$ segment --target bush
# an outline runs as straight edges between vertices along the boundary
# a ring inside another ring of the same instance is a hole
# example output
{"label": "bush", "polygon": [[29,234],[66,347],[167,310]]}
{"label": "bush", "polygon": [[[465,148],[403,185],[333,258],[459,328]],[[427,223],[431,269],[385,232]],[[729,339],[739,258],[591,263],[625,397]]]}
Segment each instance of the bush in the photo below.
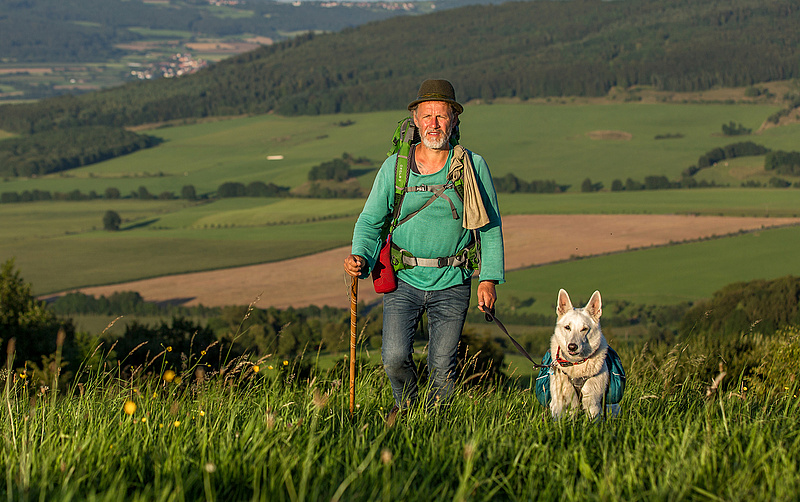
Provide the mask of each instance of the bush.
{"label": "bush", "polygon": [[120,225],[122,221],[120,215],[116,212],[112,210],[108,210],[105,214],[103,218],[103,226],[104,230],[111,231],[117,231],[120,229]]}
{"label": "bush", "polygon": [[734,335],[740,333],[754,333],[771,334],[784,327],[800,325],[800,277],[788,276],[773,280],[759,280],[733,283],[714,293],[712,299],[699,302],[688,311],[681,324],[680,332],[685,334],[694,332],[715,334],[719,336]]}
{"label": "bush", "polygon": [[765,158],[764,169],[768,171],[774,171],[779,174],[792,175],[800,175],[800,152],[794,151],[789,152],[778,150],[779,151],[769,152]]}

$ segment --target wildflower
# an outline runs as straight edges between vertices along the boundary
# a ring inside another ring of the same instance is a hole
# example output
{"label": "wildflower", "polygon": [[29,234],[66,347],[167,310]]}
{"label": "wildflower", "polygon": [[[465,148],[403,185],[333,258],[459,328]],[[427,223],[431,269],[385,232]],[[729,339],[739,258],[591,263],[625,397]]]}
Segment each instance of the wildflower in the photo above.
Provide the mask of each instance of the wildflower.
{"label": "wildflower", "polygon": [[174,420],[173,426],[175,427],[179,427],[181,423],[180,421],[176,420],[175,422]]}
{"label": "wildflower", "polygon": [[163,423],[160,423],[159,426],[159,428],[163,428],[164,427]]}
{"label": "wildflower", "polygon": [[172,370],[166,370],[163,375],[163,379],[167,382],[172,382],[174,379],[176,375],[174,371]]}
{"label": "wildflower", "polygon": [[284,366],[286,366],[290,363],[289,362],[288,360],[284,360],[283,363]]}
{"label": "wildflower", "polygon": [[109,447],[109,449],[113,449],[114,448],[114,444],[110,444]]}
{"label": "wildflower", "polygon": [[169,352],[173,351],[172,350],[172,348],[173,347],[170,346],[166,347],[166,351]]}
{"label": "wildflower", "polygon": [[199,411],[199,416],[203,417],[205,416],[205,412],[202,410]]}
{"label": "wildflower", "polygon": [[157,392],[154,392],[153,394],[153,398],[157,398]]}
{"label": "wildflower", "polygon": [[142,417],[141,422],[141,423],[145,423],[147,422],[147,418],[146,417]]}
{"label": "wildflower", "polygon": [[133,401],[129,400],[124,403],[123,409],[124,411],[127,415],[133,415],[137,408],[137,406]]}
{"label": "wildflower", "polygon": [[208,473],[213,473],[216,471],[216,467],[214,463],[209,462],[204,465],[204,470]]}
{"label": "wildflower", "polygon": [[201,351],[201,356],[204,356],[208,353],[204,350]]}
{"label": "wildflower", "polygon": [[260,367],[258,365],[254,365],[252,368],[253,372],[258,373],[260,371]]}
{"label": "wildflower", "polygon": [[269,365],[268,368],[269,370],[273,370],[274,369],[272,365]]}

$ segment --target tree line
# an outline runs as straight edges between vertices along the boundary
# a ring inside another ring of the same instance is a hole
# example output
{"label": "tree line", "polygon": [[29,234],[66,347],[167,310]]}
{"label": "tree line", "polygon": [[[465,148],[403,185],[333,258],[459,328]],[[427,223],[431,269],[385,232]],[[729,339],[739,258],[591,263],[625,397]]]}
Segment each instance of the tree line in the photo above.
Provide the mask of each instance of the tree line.
{"label": "tree line", "polygon": [[[349,345],[350,319],[349,310],[314,306],[298,309],[256,308],[252,306],[192,307],[161,305],[145,302],[138,293],[127,292],[98,297],[78,293],[66,294],[49,304],[34,299],[31,285],[24,281],[11,259],[0,265],[0,349],[15,356],[12,366],[50,375],[58,353],[66,377],[82,364],[91,364],[97,353],[98,342],[111,351],[106,359],[119,363],[121,368],[143,366],[157,358],[167,368],[179,369],[197,363],[209,370],[219,370],[230,358],[246,354],[259,357],[271,354],[288,359],[305,352],[345,350]],[[642,326],[652,339],[671,342],[682,337],[708,335],[720,339],[732,334],[758,332],[768,336],[781,328],[800,325],[800,278],[788,276],[773,280],[761,280],[732,284],[715,293],[712,299],[669,306],[652,306],[621,302],[606,305],[603,322],[609,327]],[[70,316],[78,314],[129,315],[155,315],[172,318],[151,324],[133,322],[127,325],[121,334],[110,331],[98,335],[78,332]],[[503,352],[513,350],[502,337],[478,337],[467,327],[462,340],[462,358],[471,343],[470,355],[476,347],[484,350],[486,359],[476,368],[502,367]],[[362,304],[359,308],[359,337],[369,347],[379,349],[381,341],[382,312],[380,307],[369,309]],[[505,323],[552,326],[552,317],[520,312],[503,312]],[[468,318],[469,322],[484,322],[476,312]],[[535,343],[526,337],[519,338],[529,349]],[[422,327],[418,326],[416,337],[424,339]]]}
{"label": "tree line", "polygon": [[104,199],[108,200],[127,199],[152,200],[171,200],[181,198],[187,200],[207,199],[208,195],[198,196],[195,187],[191,185],[185,185],[178,196],[173,191],[164,191],[158,194],[152,194],[144,185],[124,196],[117,187],[108,187],[101,195],[92,189],[89,193],[84,193],[78,189],[67,192],[51,192],[47,190],[25,190],[21,192],[9,191],[0,193],[0,203],[13,203],[43,201],[80,201]]}
{"label": "tree line", "polygon": [[[44,175],[67,170],[120,156],[160,144],[164,140],[154,136],[134,133],[123,129],[104,126],[85,126],[46,130],[37,134],[17,136],[0,141],[0,176],[9,177],[26,177]],[[14,108],[9,106],[3,110]]]}

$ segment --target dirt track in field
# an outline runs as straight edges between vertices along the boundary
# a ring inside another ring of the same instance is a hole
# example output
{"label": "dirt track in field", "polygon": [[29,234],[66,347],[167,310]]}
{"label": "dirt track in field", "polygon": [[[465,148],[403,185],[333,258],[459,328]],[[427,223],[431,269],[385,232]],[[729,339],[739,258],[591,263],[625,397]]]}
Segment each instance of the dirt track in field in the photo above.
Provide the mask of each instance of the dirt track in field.
{"label": "dirt track in field", "polygon": [[[504,237],[506,256],[506,269],[510,270],[569,259],[690,240],[792,224],[800,224],[800,218],[768,218],[706,217],[675,215],[513,215],[504,217]],[[137,291],[148,301],[211,306],[254,304],[259,307],[300,307],[309,305],[349,307],[349,279],[343,272],[342,261],[349,252],[349,248],[339,248],[310,256],[272,263],[205,272],[177,275],[99,287],[83,288],[79,290],[87,294],[106,296],[116,291]],[[370,280],[359,282],[359,299],[369,303],[378,299]]]}

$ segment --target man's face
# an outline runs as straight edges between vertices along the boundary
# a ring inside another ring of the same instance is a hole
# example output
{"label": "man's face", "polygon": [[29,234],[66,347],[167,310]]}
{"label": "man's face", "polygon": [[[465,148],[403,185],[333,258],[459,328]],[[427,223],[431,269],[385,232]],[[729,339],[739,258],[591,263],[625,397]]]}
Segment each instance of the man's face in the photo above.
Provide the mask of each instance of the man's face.
{"label": "man's face", "polygon": [[440,101],[427,101],[419,104],[414,113],[414,121],[419,130],[421,140],[424,146],[430,149],[437,150],[449,149],[449,139],[454,125],[455,119],[451,106],[448,103]]}

